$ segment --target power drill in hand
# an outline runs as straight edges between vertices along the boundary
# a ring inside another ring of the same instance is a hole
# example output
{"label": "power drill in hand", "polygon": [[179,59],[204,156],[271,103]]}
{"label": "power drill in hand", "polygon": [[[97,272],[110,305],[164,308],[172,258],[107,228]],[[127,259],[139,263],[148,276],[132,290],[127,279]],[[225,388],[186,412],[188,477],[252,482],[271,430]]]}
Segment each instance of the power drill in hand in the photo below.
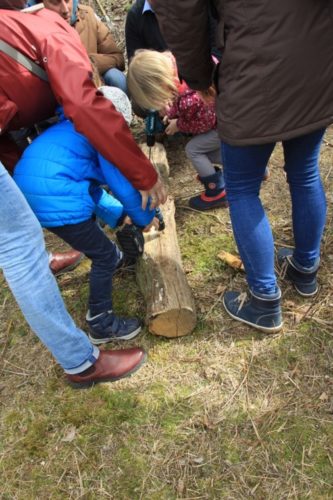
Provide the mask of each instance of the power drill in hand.
{"label": "power drill in hand", "polygon": [[164,132],[165,126],[161,120],[158,111],[150,110],[145,120],[145,126],[146,142],[148,147],[152,147],[155,145],[156,135]]}
{"label": "power drill in hand", "polygon": [[158,220],[159,224],[158,229],[158,231],[163,231],[165,228],[165,223],[162,211],[161,210],[158,206],[155,210],[155,216]]}

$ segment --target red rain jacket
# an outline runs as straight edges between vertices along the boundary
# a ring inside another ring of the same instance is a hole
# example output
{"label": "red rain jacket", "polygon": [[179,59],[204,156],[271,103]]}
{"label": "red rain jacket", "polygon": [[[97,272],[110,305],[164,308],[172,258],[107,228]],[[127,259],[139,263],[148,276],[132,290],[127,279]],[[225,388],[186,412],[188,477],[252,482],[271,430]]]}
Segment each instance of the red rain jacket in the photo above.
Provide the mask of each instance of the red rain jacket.
{"label": "red rain jacket", "polygon": [[99,93],[91,80],[92,72],[89,59],[76,31],[56,13],[44,8],[34,14],[5,10],[0,10],[0,39],[11,45],[41,66],[47,72],[49,83],[43,81],[5,54],[0,51],[0,161],[10,168],[19,156],[6,132],[29,126],[53,115],[57,102],[63,106],[66,116],[72,120],[77,131],[86,136],[96,149],[122,172],[137,189],[148,190],[157,182],[157,175],[154,168],[135,142],[130,131],[121,114],[116,111],[112,104]]}

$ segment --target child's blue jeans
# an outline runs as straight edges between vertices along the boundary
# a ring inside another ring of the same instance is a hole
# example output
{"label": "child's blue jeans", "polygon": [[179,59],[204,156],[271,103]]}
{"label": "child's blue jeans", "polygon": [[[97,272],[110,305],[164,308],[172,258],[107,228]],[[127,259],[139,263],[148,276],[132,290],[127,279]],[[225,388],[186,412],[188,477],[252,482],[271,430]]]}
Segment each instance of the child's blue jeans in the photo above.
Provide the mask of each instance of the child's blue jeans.
{"label": "child's blue jeans", "polygon": [[89,309],[92,317],[106,311],[112,310],[112,299],[111,295],[112,287],[112,279],[118,263],[121,259],[121,253],[115,243],[110,240],[99,226],[92,218],[81,223],[50,228],[48,229],[65,241],[75,249],[85,254],[92,262],[90,276]]}
{"label": "child's blue jeans", "polygon": [[[248,285],[253,292],[265,294],[274,294],[277,286],[274,270],[274,243],[270,225],[259,196],[260,187],[266,166],[276,143],[241,147],[222,143],[222,154],[227,193],[233,230],[238,249],[246,270]],[[320,176],[318,163],[321,143],[325,130],[321,129],[317,131],[282,143],[284,152],[285,168],[290,189],[292,205],[292,217],[295,247],[294,258],[300,265],[310,269],[319,262],[320,245],[326,218],[326,200]]]}

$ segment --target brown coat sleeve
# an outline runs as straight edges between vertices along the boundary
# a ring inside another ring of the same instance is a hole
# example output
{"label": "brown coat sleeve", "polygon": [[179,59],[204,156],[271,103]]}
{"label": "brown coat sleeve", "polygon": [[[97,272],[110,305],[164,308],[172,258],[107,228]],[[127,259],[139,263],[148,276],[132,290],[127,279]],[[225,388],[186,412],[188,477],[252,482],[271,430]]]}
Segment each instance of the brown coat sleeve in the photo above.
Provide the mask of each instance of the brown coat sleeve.
{"label": "brown coat sleeve", "polygon": [[211,59],[210,50],[208,24],[208,0],[194,0],[183,2],[176,0],[152,0],[151,3],[157,16],[160,28],[169,48],[176,58],[179,74],[193,90],[203,90],[208,88],[212,82],[212,78],[214,65]]}

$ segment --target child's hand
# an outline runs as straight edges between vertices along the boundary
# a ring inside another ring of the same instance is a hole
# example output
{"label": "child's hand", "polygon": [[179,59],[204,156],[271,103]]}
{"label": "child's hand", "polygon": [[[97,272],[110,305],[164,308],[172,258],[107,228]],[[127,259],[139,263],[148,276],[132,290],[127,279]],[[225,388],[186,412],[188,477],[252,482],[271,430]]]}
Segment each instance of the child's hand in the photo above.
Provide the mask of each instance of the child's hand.
{"label": "child's hand", "polygon": [[173,135],[179,131],[177,124],[177,120],[176,118],[174,119],[169,120],[169,122],[165,130],[165,133],[168,135]]}
{"label": "child's hand", "polygon": [[167,191],[162,181],[159,176],[155,184],[151,189],[147,191],[141,190],[139,191],[142,197],[142,209],[145,210],[150,196],[151,196],[150,204],[149,206],[151,210],[166,202],[167,198]]}
{"label": "child's hand", "polygon": [[154,227],[157,231],[159,227],[159,221],[155,216],[152,221],[148,225],[143,228],[143,232],[149,232],[152,227]]}
{"label": "child's hand", "polygon": [[130,217],[126,215],[124,219],[123,224],[132,224],[132,221]]}

